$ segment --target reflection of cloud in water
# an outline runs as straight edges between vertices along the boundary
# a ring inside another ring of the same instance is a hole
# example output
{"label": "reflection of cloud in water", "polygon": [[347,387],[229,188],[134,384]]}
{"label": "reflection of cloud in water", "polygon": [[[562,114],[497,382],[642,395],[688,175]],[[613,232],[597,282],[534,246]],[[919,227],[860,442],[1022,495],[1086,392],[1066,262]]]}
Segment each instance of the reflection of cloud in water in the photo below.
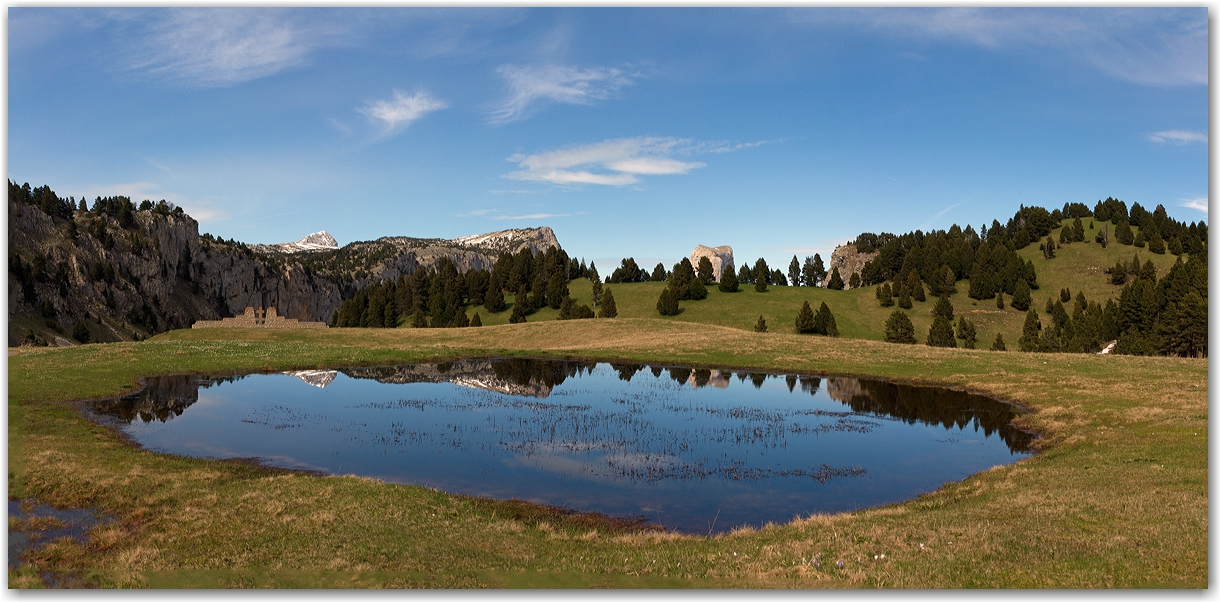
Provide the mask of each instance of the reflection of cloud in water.
{"label": "reflection of cloud in water", "polygon": [[556,474],[578,477],[595,481],[606,481],[613,480],[604,475],[592,473],[589,464],[577,459],[560,455],[546,453],[527,456],[523,455],[514,455],[503,460],[505,465],[511,467],[521,467],[537,469]]}

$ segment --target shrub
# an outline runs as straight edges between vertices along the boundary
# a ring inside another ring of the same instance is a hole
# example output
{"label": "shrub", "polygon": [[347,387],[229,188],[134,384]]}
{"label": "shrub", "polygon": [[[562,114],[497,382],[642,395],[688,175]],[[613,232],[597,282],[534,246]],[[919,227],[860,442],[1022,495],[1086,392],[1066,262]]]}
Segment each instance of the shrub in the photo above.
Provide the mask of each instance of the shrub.
{"label": "shrub", "polygon": [[764,316],[760,315],[754,327],[755,332],[763,333],[767,332],[767,326]]}

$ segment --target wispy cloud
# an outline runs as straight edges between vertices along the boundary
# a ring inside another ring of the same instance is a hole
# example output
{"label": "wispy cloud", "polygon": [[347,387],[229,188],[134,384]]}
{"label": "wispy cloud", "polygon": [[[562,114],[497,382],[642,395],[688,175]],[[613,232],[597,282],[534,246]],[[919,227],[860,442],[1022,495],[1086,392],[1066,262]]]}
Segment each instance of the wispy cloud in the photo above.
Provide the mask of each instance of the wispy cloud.
{"label": "wispy cloud", "polygon": [[362,113],[382,124],[385,133],[390,133],[402,126],[406,126],[430,112],[446,108],[447,104],[442,100],[433,97],[425,91],[420,91],[408,97],[395,89],[393,93],[394,98],[390,100],[378,100],[358,110]]}
{"label": "wispy cloud", "polygon": [[1204,213],[1208,213],[1208,197],[1197,197],[1199,198],[1185,199],[1180,203],[1180,206],[1200,211]]}
{"label": "wispy cloud", "polygon": [[460,214],[456,217],[482,217],[498,221],[503,220],[532,220],[556,218],[571,217],[575,215],[586,215],[583,211],[572,213],[543,213],[521,214],[509,214],[503,211],[496,209],[479,209]]}
{"label": "wispy cloud", "polygon": [[304,64],[312,50],[333,41],[335,37],[323,23],[301,24],[287,17],[288,13],[273,9],[208,8],[204,9],[161,9],[136,13],[150,18],[135,19],[126,33],[133,42],[125,51],[125,62],[128,69],[190,87],[208,88],[229,86],[264,77]]}
{"label": "wispy cloud", "polygon": [[668,137],[637,137],[609,140],[599,143],[573,147],[531,155],[515,154],[507,160],[517,163],[522,170],[507,173],[504,177],[518,180],[544,182],[562,185],[592,184],[614,186],[622,186],[638,183],[641,176],[685,174],[694,169],[705,167],[705,163],[677,160],[674,155],[689,155],[692,148],[690,141]]}
{"label": "wispy cloud", "polygon": [[1182,130],[1167,130],[1152,133],[1147,136],[1148,140],[1157,143],[1171,143],[1179,145],[1195,142],[1206,143],[1208,138],[1206,132]]}
{"label": "wispy cloud", "polygon": [[523,66],[509,64],[498,67],[497,73],[506,80],[509,95],[492,111],[492,122],[505,123],[528,117],[535,104],[548,102],[569,104],[588,105],[611,96],[623,86],[631,84],[633,78],[619,69],[604,67],[580,68],[562,65],[541,65]]}
{"label": "wispy cloud", "polygon": [[1157,86],[1208,83],[1208,29],[1207,8],[1151,8],[1114,9],[1110,8],[1054,9],[1025,8],[813,9],[791,11],[794,21],[809,25],[853,26],[899,37],[930,39],[962,43],[995,50],[1009,49],[1050,51],[1068,61],[1080,61],[1113,77],[1140,84]]}

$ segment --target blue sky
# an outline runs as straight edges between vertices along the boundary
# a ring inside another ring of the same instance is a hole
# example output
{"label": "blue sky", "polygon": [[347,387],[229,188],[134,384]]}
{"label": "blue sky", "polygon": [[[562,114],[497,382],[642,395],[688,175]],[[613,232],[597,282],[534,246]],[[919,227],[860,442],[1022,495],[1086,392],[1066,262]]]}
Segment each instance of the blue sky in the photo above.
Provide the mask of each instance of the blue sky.
{"label": "blue sky", "polygon": [[79,197],[113,194],[175,202],[200,221],[200,230],[248,242],[283,242],[324,228],[342,243],[391,235],[450,238],[514,227],[551,226],[570,255],[596,260],[606,274],[620,256],[670,265],[697,245],[733,245],[739,264],[761,256],[780,268],[795,254],[828,253],[863,230],[900,232],[1006,220],[1022,204],[1051,208],[1113,196],[1151,208],[1161,203],[1179,221],[1206,219],[1208,198],[1207,9],[410,9],[97,9],[9,8],[8,178]]}

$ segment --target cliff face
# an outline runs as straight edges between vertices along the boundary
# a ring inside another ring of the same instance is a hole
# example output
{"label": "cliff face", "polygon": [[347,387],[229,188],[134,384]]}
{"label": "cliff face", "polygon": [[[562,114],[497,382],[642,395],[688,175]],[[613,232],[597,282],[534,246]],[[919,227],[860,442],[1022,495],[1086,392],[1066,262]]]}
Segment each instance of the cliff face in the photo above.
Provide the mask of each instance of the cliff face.
{"label": "cliff face", "polygon": [[338,249],[310,249],[294,252],[259,253],[248,245],[199,237],[198,222],[180,211],[132,211],[125,223],[112,215],[91,211],[71,211],[71,218],[52,218],[39,207],[9,200],[9,345],[73,339],[83,340],[76,328],[85,328],[89,341],[100,342],[138,339],[171,329],[190,327],[196,320],[216,320],[241,314],[246,307],[275,307],[281,317],[328,322],[346,295],[376,281],[412,274],[417,268],[433,266],[441,257],[449,257],[461,271],[492,268],[501,251],[542,250],[559,244],[550,228],[512,230],[454,240],[393,237],[354,243]]}
{"label": "cliff face", "polygon": [[275,306],[281,315],[309,321],[328,320],[341,301],[336,282],[307,273],[300,265],[271,266],[240,246],[200,239],[197,221],[182,213],[160,214],[149,211],[134,211],[132,223],[124,228],[111,216],[81,211],[74,211],[75,237],[67,220],[54,220],[36,207],[10,203],[9,345],[17,344],[29,334],[49,340],[52,331],[68,336],[78,322],[84,325],[93,341],[129,340],[170,329],[188,327],[196,320],[235,316],[248,306]]}
{"label": "cliff face", "polygon": [[830,263],[827,268],[828,272],[833,271],[836,266],[844,283],[845,290],[851,288],[849,283],[852,273],[860,273],[865,265],[880,253],[879,252],[865,253],[858,252],[854,244],[847,244],[836,247],[832,253]]}

